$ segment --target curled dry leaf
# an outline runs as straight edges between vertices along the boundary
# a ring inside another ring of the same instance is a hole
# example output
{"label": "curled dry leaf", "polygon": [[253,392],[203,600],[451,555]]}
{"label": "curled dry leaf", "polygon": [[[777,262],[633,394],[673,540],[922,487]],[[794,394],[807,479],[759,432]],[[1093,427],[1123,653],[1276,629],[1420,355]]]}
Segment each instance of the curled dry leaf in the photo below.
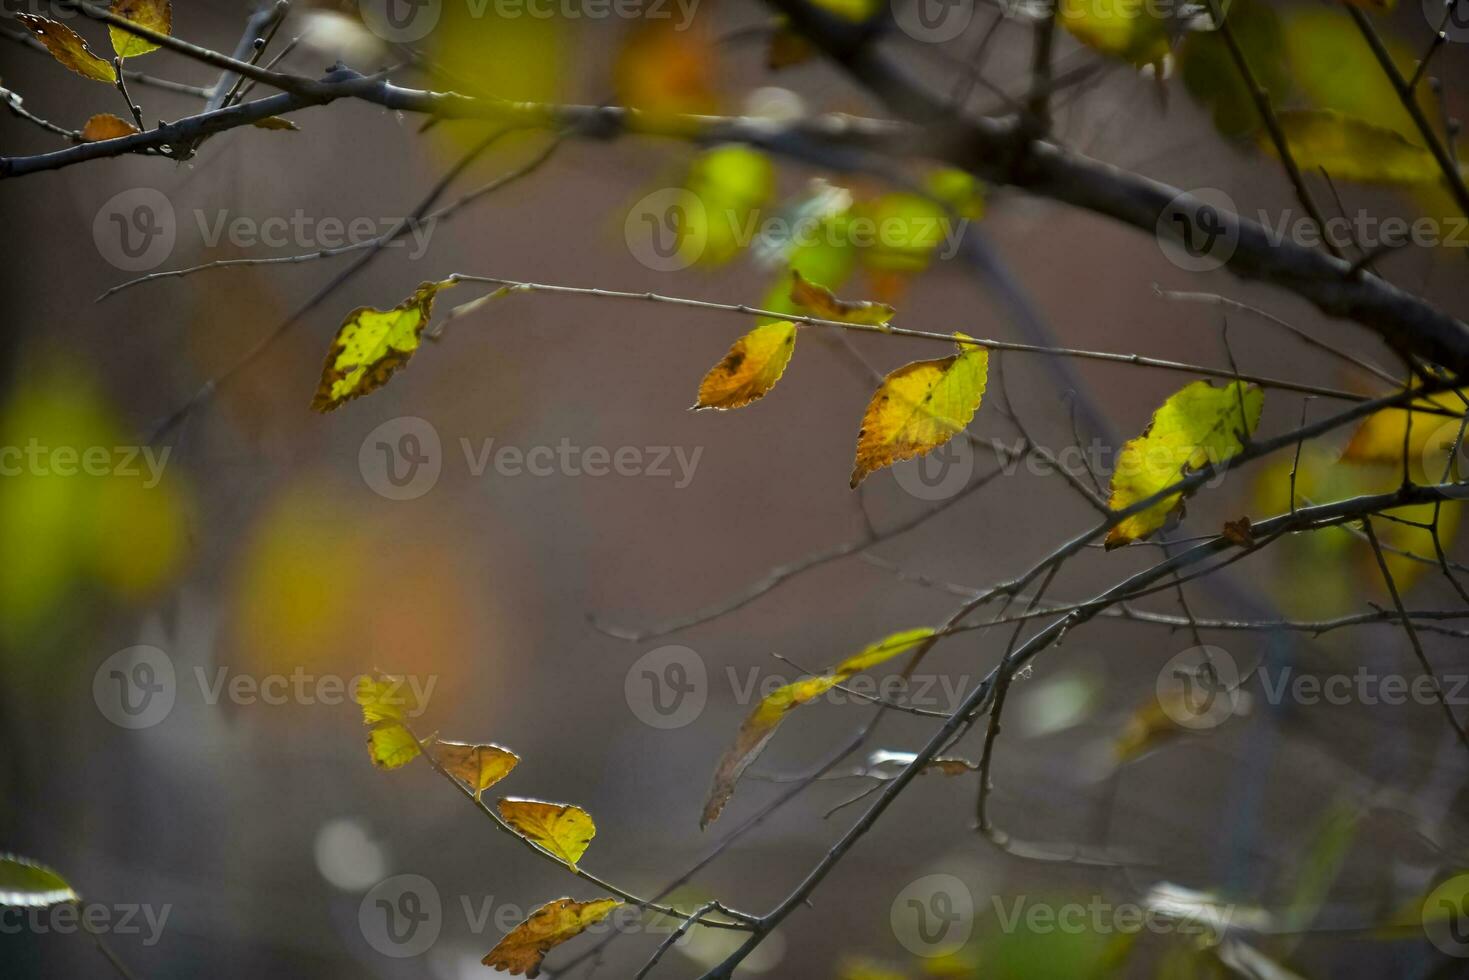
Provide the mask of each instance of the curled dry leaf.
{"label": "curled dry leaf", "polygon": [[501,817],[517,832],[575,870],[577,862],[587,849],[596,832],[595,822],[587,811],[575,805],[552,803],[530,799],[507,798],[499,801],[498,807]]}
{"label": "curled dry leaf", "polygon": [[[1126,509],[1171,486],[1192,471],[1227,460],[1243,449],[1242,437],[1254,434],[1264,402],[1260,388],[1237,381],[1218,389],[1206,381],[1196,381],[1175,393],[1156,411],[1145,433],[1123,445],[1112,478],[1109,505],[1114,512]],[[1147,537],[1160,529],[1183,504],[1182,494],[1173,494],[1122,521],[1109,532],[1104,544],[1109,550]]]}
{"label": "curled dry leaf", "polygon": [[1231,543],[1239,547],[1252,547],[1255,542],[1253,534],[1252,524],[1249,518],[1245,516],[1235,520],[1225,522],[1222,529],[1222,536]]}
{"label": "curled dry leaf", "polygon": [[532,979],[539,976],[541,962],[550,950],[576,936],[590,926],[600,921],[623,903],[614,899],[601,899],[581,903],[569,898],[562,898],[544,904],[503,938],[482,960],[483,965]]}
{"label": "curled dry leaf", "polygon": [[896,314],[895,309],[887,304],[868,301],[846,301],[836,298],[832,291],[822,285],[808,281],[797,270],[792,270],[791,300],[818,319],[832,320],[853,324],[876,326],[886,325]]}
{"label": "curled dry leaf", "polygon": [[80,133],[82,140],[90,142],[105,140],[136,134],[140,131],[133,124],[114,115],[105,113],[92,116],[86,123]]}
{"label": "curled dry leaf", "polygon": [[893,463],[929,453],[966,428],[981,403],[987,381],[988,350],[976,344],[959,344],[959,353],[942,359],[913,362],[888,374],[868,405],[858,436],[855,464],[850,483],[854,489],[872,472]]}
{"label": "curled dry leaf", "polygon": [[789,321],[778,321],[758,326],[737,340],[723,359],[707,373],[701,383],[695,409],[733,409],[747,405],[767,394],[781,377],[792,356],[796,339],[796,325]]}
{"label": "curled dry leaf", "polygon": [[701,830],[718,818],[743,773],[765,748],[787,713],[797,706],[808,703],[857,674],[870,669],[912,648],[934,635],[934,628],[922,627],[893,634],[841,662],[825,674],[808,677],[784,686],[762,699],[741,726],[735,742],[719,761],[701,819]]}
{"label": "curled dry leaf", "polygon": [[474,792],[476,798],[489,788],[509,774],[519,762],[519,758],[514,752],[492,744],[469,744],[447,741],[437,741],[432,748],[433,756],[445,770],[468,785]]}
{"label": "curled dry leaf", "polygon": [[46,48],[59,63],[76,73],[90,79],[113,84],[117,79],[112,64],[94,54],[87,45],[85,40],[68,27],[47,18],[19,12],[16,17]]}
{"label": "curled dry leaf", "polygon": [[316,411],[325,413],[333,410],[345,402],[369,393],[383,386],[395,372],[406,364],[419,347],[422,333],[429,320],[435,296],[440,290],[455,285],[453,280],[421,283],[414,294],[389,311],[363,307],[350,312],[339,328],[325,361],[321,378],[311,406]]}
{"label": "curled dry leaf", "polygon": [[[157,33],[167,35],[171,33],[171,0],[114,0],[111,10],[116,15]],[[117,26],[109,25],[110,38],[115,53],[122,58],[135,57],[157,50],[159,45]]]}

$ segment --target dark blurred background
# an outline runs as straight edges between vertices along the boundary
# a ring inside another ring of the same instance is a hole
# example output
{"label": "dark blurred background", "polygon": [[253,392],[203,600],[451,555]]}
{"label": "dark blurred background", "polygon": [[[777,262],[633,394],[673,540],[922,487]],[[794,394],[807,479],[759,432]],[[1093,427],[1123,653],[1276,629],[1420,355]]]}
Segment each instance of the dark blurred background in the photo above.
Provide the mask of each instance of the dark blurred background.
{"label": "dark blurred background", "polygon": [[[600,828],[585,865],[637,893],[653,893],[782,789],[761,777],[802,772],[842,743],[871,707],[817,705],[793,715],[708,833],[697,822],[712,769],[749,708],[744,682],[823,667],[894,630],[942,621],[960,600],[852,556],[802,575],[732,614],[663,639],[626,643],[591,628],[587,616],[635,629],[721,601],[777,566],[862,535],[866,518],[885,529],[929,507],[883,471],[856,495],[846,487],[856,426],[873,386],[831,339],[807,332],[782,385],[757,405],[732,413],[689,413],[698,380],[745,328],[736,317],[672,306],[515,294],[457,321],[381,391],[322,417],[307,409],[333,329],[354,306],[391,307],[421,282],[457,272],[755,303],[775,277],[752,256],[667,274],[639,263],[623,220],[642,195],[680,183],[697,151],[665,140],[570,141],[533,173],[434,226],[425,253],[390,248],[243,368],[152,448],[170,450],[159,482],[8,475],[0,485],[1,847],[55,866],[90,903],[169,910],[157,939],[116,928],[106,941],[139,977],[472,977],[505,926],[466,913],[597,894],[502,836],[425,766],[375,772],[353,703],[238,703],[198,679],[348,678],[374,668],[436,680],[423,725],[449,738],[500,742],[523,757],[505,792],[584,805]],[[1133,902],[1162,881],[1276,911],[1306,903],[1316,930],[1258,942],[1305,976],[1465,975],[1421,936],[1366,928],[1401,915],[1466,854],[1465,762],[1435,706],[1255,704],[1216,729],[1166,738],[1119,763],[1117,741],[1151,697],[1159,668],[1195,642],[1186,631],[1099,619],[1044,656],[1018,688],[998,751],[993,816],[1017,837],[1127,849],[1142,862],[1126,872],[1010,859],[973,832],[974,776],[921,778],[748,967],[771,976],[1082,976],[1110,937],[1004,934],[992,900]],[[248,352],[354,257],[202,271],[96,297],[134,274],[110,262],[93,227],[118,193],[154,188],[176,215],[176,244],[155,270],[312,251],[314,242],[210,246],[205,231],[221,218],[369,218],[379,229],[410,212],[476,133],[346,101],[296,114],[299,133],[241,129],[211,139],[190,163],[126,156],[0,183],[5,220],[3,442],[137,447],[155,425]],[[975,224],[1063,345],[1227,366],[1219,308],[1160,299],[1153,288],[1214,291],[1265,308],[1338,347],[1398,367],[1364,332],[1275,292],[1173,267],[1148,235],[998,189]],[[1220,134],[1177,78],[1163,85],[1064,40],[1065,63],[1102,65],[1058,112],[1057,137],[1076,149],[1186,188],[1222,188],[1249,214],[1298,207],[1274,161]],[[1017,573],[1095,518],[1063,481],[1019,468],[873,553],[932,579],[978,587]],[[430,38],[497,92],[595,103],[610,98],[637,20],[579,18],[459,25],[451,14]],[[687,35],[695,96],[720,112],[770,104],[880,114],[882,109],[820,59],[771,72],[760,4],[704,0]],[[1300,556],[1284,546],[1187,590],[1197,616],[1331,616],[1387,599],[1357,541]],[[822,816],[864,784],[844,779],[811,788],[676,894],[763,911],[788,893],[860,809]],[[1241,665],[1417,673],[1402,633],[1374,626],[1328,634],[1207,633]],[[971,264],[941,260],[892,295],[905,326],[1025,340]],[[673,475],[474,474],[461,447],[670,447],[697,461],[687,485]],[[975,934],[962,956],[915,957],[891,922],[903,887],[933,872],[960,877],[976,902]],[[440,937],[422,956],[390,958],[366,936],[359,914],[377,883],[403,873],[426,877],[443,903]],[[32,113],[68,126],[121,107],[117,95],[6,39],[0,77]],[[638,658],[669,643],[688,646],[707,668],[707,706],[681,728],[654,728],[627,679]],[[1085,432],[1114,447],[1190,376],[1074,360],[1067,363],[1116,434]],[[1230,313],[1228,341],[1242,371],[1377,391],[1257,316]],[[347,12],[296,10],[279,38],[313,31],[278,67],[315,75],[340,56],[364,70],[402,61]],[[147,728],[120,727],[101,706],[118,653],[141,644],[163,650],[175,673],[173,709]],[[422,418],[442,442],[438,482],[415,499],[392,500],[373,489],[374,431],[396,438]],[[1070,404],[1045,357],[1003,355],[1006,390],[1037,441],[1055,449],[1071,444]],[[4,976],[101,977],[110,969],[84,936],[24,928],[0,938]],[[1279,511],[1281,470],[1255,467],[1191,503],[1181,537]],[[1388,255],[1383,274],[1453,312],[1469,312],[1462,256],[1447,248]],[[981,4],[964,36],[936,48],[896,41],[891,49],[934,82],[948,85],[997,12]],[[924,668],[955,682],[977,683],[1009,638],[1001,628],[941,644]],[[1159,557],[1148,547],[1075,561],[1051,588],[1056,600],[1078,599]],[[248,9],[204,1],[175,5],[176,35],[232,51]],[[1146,935],[1116,974],[1208,976],[1176,936]],[[1010,92],[1023,92],[1031,32],[1020,22],[998,28],[983,73]],[[547,137],[528,133],[497,143],[443,200],[531,159]],[[1411,217],[1435,205],[1392,190],[1342,185],[1348,206]],[[880,371],[935,352],[920,342],[862,337],[852,343]],[[63,145],[23,119],[0,114],[0,146],[11,156]],[[656,975],[695,976],[722,954],[704,934],[669,955]],[[630,977],[657,941],[637,934],[607,947],[599,975]],[[198,86],[217,73],[164,50],[135,61],[140,70]],[[914,750],[937,722],[894,714],[871,748]],[[133,84],[148,121],[195,112],[197,98]],[[1465,47],[1450,43],[1437,57],[1452,113],[1464,112]],[[1383,28],[1415,52],[1430,36],[1417,3],[1405,3]],[[1412,606],[1453,606],[1455,594],[1431,568],[1409,581]],[[1300,396],[1267,392],[1263,434],[1298,423]],[[971,432],[1013,441],[993,383]],[[777,160],[778,199],[798,197],[821,171]],[[1461,638],[1424,638],[1445,674],[1466,665]],[[485,291],[465,284],[439,296],[439,315]],[[1283,15],[1338,16],[1327,4],[1279,4]],[[1161,592],[1138,605],[1177,614],[1176,596]],[[104,50],[104,33],[75,17],[66,21]],[[840,293],[855,298],[880,286],[857,275]],[[547,960],[550,967],[594,942],[584,937]],[[1339,438],[1319,450],[1328,475]],[[435,85],[409,66],[403,84]]]}

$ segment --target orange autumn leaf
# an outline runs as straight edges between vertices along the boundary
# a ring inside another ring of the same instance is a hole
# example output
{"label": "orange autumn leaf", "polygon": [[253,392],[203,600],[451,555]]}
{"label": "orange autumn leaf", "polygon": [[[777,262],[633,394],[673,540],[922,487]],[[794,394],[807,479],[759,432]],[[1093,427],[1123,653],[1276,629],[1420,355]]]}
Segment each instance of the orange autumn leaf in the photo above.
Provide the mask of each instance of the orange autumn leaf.
{"label": "orange autumn leaf", "polygon": [[707,373],[701,383],[695,409],[733,409],[747,405],[768,393],[782,376],[792,356],[796,339],[796,325],[789,321],[778,321],[758,326],[737,340],[725,357]]}
{"label": "orange autumn leaf", "polygon": [[440,740],[432,746],[433,756],[445,770],[468,785],[477,799],[487,789],[508,775],[519,762],[519,758],[514,752],[492,744],[470,744]]}
{"label": "orange autumn leaf", "polygon": [[103,113],[92,116],[86,123],[81,131],[81,140],[91,142],[105,140],[136,134],[140,131],[132,124],[115,115]]}
{"label": "orange autumn leaf", "polygon": [[484,966],[533,979],[539,976],[541,963],[550,950],[573,938],[590,926],[600,921],[623,903],[614,899],[601,899],[581,903],[569,898],[562,898],[544,904],[503,938],[482,960]]}

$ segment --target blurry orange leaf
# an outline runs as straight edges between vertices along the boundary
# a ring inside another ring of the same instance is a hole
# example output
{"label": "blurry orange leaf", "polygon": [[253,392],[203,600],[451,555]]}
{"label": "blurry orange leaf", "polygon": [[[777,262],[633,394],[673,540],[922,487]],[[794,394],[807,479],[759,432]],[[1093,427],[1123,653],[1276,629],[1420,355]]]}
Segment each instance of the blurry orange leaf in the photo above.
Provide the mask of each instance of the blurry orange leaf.
{"label": "blurry orange leaf", "polygon": [[[1113,511],[1123,510],[1171,486],[1192,471],[1226,460],[1242,450],[1242,438],[1253,433],[1260,419],[1264,396],[1259,388],[1235,381],[1219,389],[1206,381],[1196,381],[1170,396],[1156,412],[1144,433],[1123,445],[1112,478],[1109,505]],[[1109,532],[1104,544],[1109,550],[1149,536],[1161,528],[1182,505],[1182,494],[1173,494],[1122,521]]]}
{"label": "blurry orange leaf", "polygon": [[662,113],[710,113],[717,107],[713,76],[718,63],[718,49],[703,30],[681,28],[671,20],[649,20],[629,34],[618,55],[614,77],[616,91],[623,105]]}
{"label": "blurry orange leaf", "polygon": [[858,437],[855,464],[850,483],[855,489],[869,473],[893,463],[929,453],[966,428],[979,406],[987,383],[988,349],[976,344],[959,344],[959,353],[942,359],[913,362],[888,374],[868,405]]}
{"label": "blurry orange leaf", "polygon": [[350,312],[341,325],[326,358],[321,379],[311,405],[316,412],[330,412],[345,402],[376,390],[386,383],[394,372],[405,365],[420,345],[421,335],[428,322],[437,291],[455,285],[453,280],[421,283],[412,296],[390,310],[362,307]]}
{"label": "blurry orange leaf", "polygon": [[[171,34],[171,0],[114,0],[110,11],[116,15],[155,32],[166,35]],[[109,25],[109,33],[115,53],[122,58],[133,57],[148,53],[158,49],[159,45],[129,32],[125,28]]]}
{"label": "blurry orange leaf", "polygon": [[614,899],[600,899],[582,903],[566,897],[544,904],[502,939],[482,960],[483,965],[512,974],[534,978],[538,976],[543,959],[550,950],[573,938],[590,926],[600,921],[623,903]]}
{"label": "blurry orange leaf", "polygon": [[517,832],[572,868],[587,849],[596,832],[594,821],[588,812],[574,805],[552,803],[529,799],[507,798],[500,801],[498,807],[501,817]]}
{"label": "blurry orange leaf", "polygon": [[432,747],[433,756],[445,770],[468,785],[473,790],[476,797],[509,774],[519,762],[519,757],[513,752],[492,744],[469,744],[439,740]]}
{"label": "blurry orange leaf", "polygon": [[1410,408],[1389,408],[1373,413],[1361,422],[1341,457],[1342,462],[1402,465],[1405,447],[1414,478],[1427,482],[1439,482],[1463,420],[1439,413],[1443,411],[1465,413],[1469,388],[1458,393],[1448,392],[1417,399]]}
{"label": "blurry orange leaf", "polygon": [[708,372],[701,383],[695,409],[733,409],[749,404],[767,394],[781,377],[792,356],[796,339],[796,325],[789,321],[774,321],[757,327],[737,340],[725,357]]}
{"label": "blurry orange leaf", "polygon": [[110,83],[115,82],[116,76],[111,64],[93,53],[84,40],[67,26],[43,17],[19,12],[16,17],[47,49],[59,63],[73,71],[89,79]]}
{"label": "blurry orange leaf", "polygon": [[807,677],[781,687],[762,699],[742,724],[735,742],[719,761],[701,819],[701,830],[718,818],[743,773],[765,748],[787,713],[797,706],[808,703],[857,674],[870,669],[910,649],[934,635],[933,628],[923,627],[895,633],[844,660],[825,674]]}
{"label": "blurry orange leaf", "polygon": [[131,135],[141,132],[133,124],[111,114],[92,115],[81,131],[81,139],[85,141],[99,141]]}
{"label": "blurry orange leaf", "polygon": [[805,280],[798,271],[792,270],[791,300],[817,318],[862,325],[884,326],[896,315],[896,311],[888,304],[865,301],[845,301],[837,299],[831,291],[824,286]]}

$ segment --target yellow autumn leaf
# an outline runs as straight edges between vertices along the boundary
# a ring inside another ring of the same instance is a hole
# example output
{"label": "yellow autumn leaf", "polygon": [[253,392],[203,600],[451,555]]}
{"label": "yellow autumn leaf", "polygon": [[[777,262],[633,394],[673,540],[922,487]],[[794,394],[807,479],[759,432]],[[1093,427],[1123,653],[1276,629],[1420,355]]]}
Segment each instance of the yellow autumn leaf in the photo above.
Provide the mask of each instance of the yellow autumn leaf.
{"label": "yellow autumn leaf", "polygon": [[[913,362],[888,374],[868,405],[858,436],[855,464],[850,483],[855,489],[869,473],[893,463],[929,453],[966,428],[981,403],[987,381],[988,349],[976,344],[959,344],[959,353],[942,359]],[[961,340],[969,340],[960,333],[955,336]]]}
{"label": "yellow autumn leaf", "polygon": [[16,17],[46,48],[59,63],[76,73],[90,79],[110,83],[116,82],[116,75],[111,64],[93,53],[82,38],[68,27],[47,18],[19,12]]}
{"label": "yellow autumn leaf", "polygon": [[701,383],[694,409],[731,409],[745,406],[767,394],[781,377],[792,356],[796,339],[796,325],[789,321],[776,321],[758,326],[737,340],[723,359],[707,373]]}
{"label": "yellow autumn leaf", "polygon": [[345,402],[369,393],[383,386],[396,370],[404,366],[419,347],[422,333],[429,320],[434,299],[438,291],[456,284],[452,280],[422,283],[411,296],[389,311],[363,307],[350,312],[339,328],[325,361],[321,378],[311,406],[316,411],[325,413],[333,410]]}
{"label": "yellow autumn leaf", "polygon": [[492,744],[469,744],[446,741],[436,741],[432,747],[433,756],[445,770],[468,785],[477,799],[482,793],[509,774],[519,762],[519,758],[514,752]]}
{"label": "yellow autumn leaf", "polygon": [[601,899],[585,902],[562,898],[544,904],[502,939],[482,960],[483,965],[532,979],[538,976],[543,959],[550,950],[573,938],[590,926],[601,921],[623,902],[613,899]]}
{"label": "yellow autumn leaf", "polygon": [[384,721],[377,724],[369,731],[368,742],[370,757],[375,766],[387,770],[395,769],[407,764],[421,754],[421,747],[417,740],[404,724],[394,721]]}
{"label": "yellow autumn leaf", "polygon": [[1113,0],[1107,3],[1098,3],[1093,0],[1061,0],[1057,15],[1061,25],[1080,42],[1104,54],[1124,60],[1139,68],[1151,65],[1161,75],[1169,57],[1171,44],[1169,13],[1148,0]]}
{"label": "yellow autumn leaf", "polygon": [[568,804],[559,804],[529,799],[507,798],[499,801],[498,807],[501,817],[517,832],[572,868],[587,849],[596,832],[596,827],[590,814],[582,808]]}
{"label": "yellow autumn leaf", "polygon": [[1361,422],[1341,457],[1342,462],[1402,465],[1405,443],[1410,473],[1417,482],[1436,482],[1443,478],[1448,456],[1458,436],[1462,420],[1430,410],[1439,409],[1464,414],[1467,403],[1460,397],[1469,398],[1469,388],[1456,393],[1446,392],[1417,399],[1411,408],[1389,408],[1372,414]]}
{"label": "yellow autumn leaf", "polygon": [[[171,33],[171,0],[114,0],[111,9],[112,13],[157,33],[166,35]],[[109,25],[109,34],[114,51],[121,58],[135,57],[158,49],[159,45],[129,32],[121,27]]]}
{"label": "yellow autumn leaf", "polygon": [[824,674],[808,677],[783,686],[761,700],[742,724],[735,742],[719,761],[701,819],[701,830],[718,818],[743,773],[765,748],[789,710],[813,700],[859,673],[870,669],[912,648],[935,634],[934,628],[922,627],[899,632],[884,638],[841,662]]}
{"label": "yellow autumn leaf", "polygon": [[[1239,433],[1254,434],[1264,401],[1260,389],[1237,381],[1218,389],[1206,381],[1194,382],[1174,394],[1157,410],[1143,435],[1124,444],[1112,477],[1110,506],[1113,511],[1121,511],[1167,488],[1192,471],[1231,458],[1243,448]],[[1157,531],[1182,504],[1182,494],[1173,494],[1119,523],[1108,535],[1104,544],[1109,550],[1146,537]]]}
{"label": "yellow autumn leaf", "polygon": [[802,277],[799,271],[792,270],[791,301],[816,318],[861,325],[880,326],[885,325],[896,315],[896,311],[887,304],[868,301],[845,301],[837,299],[831,290],[817,283],[811,282]]}
{"label": "yellow autumn leaf", "polygon": [[[1413,184],[1438,181],[1442,173],[1430,151],[1393,130],[1331,109],[1284,110],[1278,114],[1279,123],[1297,165],[1306,172],[1323,169],[1336,179],[1368,183]],[[1262,137],[1262,145],[1273,154],[1274,146],[1268,137]]]}
{"label": "yellow autumn leaf", "polygon": [[88,142],[106,140],[135,134],[139,132],[135,125],[115,115],[103,113],[94,115],[88,119],[80,133],[81,139]]}

